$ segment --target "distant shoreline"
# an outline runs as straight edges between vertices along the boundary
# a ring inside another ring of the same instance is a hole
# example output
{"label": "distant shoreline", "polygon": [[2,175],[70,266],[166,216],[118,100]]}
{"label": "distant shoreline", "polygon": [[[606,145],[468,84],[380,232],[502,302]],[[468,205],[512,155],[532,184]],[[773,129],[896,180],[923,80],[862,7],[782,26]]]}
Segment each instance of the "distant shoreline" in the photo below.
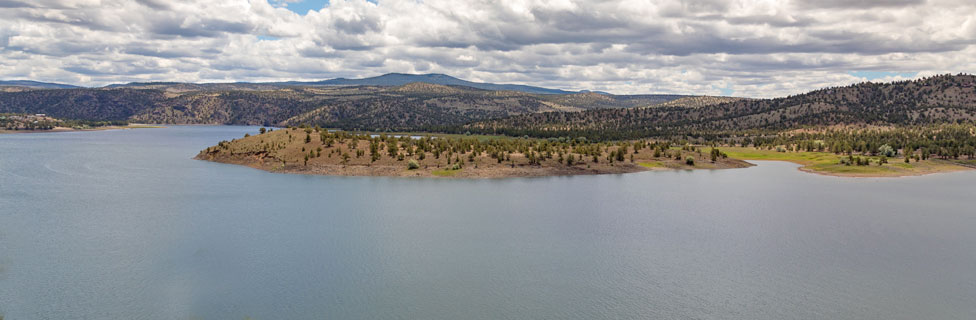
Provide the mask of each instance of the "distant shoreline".
{"label": "distant shoreline", "polygon": [[744,160],[775,161],[782,161],[794,163],[800,165],[797,170],[808,173],[836,177],[859,178],[889,178],[915,176],[919,176],[931,174],[973,170],[973,167],[949,160],[935,159],[921,161],[913,160],[906,163],[903,158],[895,158],[887,159],[888,163],[877,166],[880,156],[856,156],[871,160],[870,165],[846,165],[840,163],[840,159],[848,156],[822,152],[781,152],[777,151],[742,147],[723,147],[722,150],[728,153],[729,157]]}
{"label": "distant shoreline", "polygon": [[0,134],[37,133],[49,133],[72,132],[98,131],[113,130],[137,129],[146,128],[164,128],[166,126],[145,124],[130,124],[126,126],[108,126],[80,129],[65,127],[57,127],[47,130],[6,130],[0,129]]}

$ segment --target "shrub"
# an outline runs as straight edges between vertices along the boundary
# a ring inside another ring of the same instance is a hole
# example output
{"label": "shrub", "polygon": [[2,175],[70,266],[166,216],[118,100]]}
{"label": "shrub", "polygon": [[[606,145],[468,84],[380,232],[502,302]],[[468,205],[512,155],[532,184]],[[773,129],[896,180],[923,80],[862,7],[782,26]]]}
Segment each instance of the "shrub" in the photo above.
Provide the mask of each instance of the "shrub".
{"label": "shrub", "polygon": [[419,163],[415,160],[412,159],[408,161],[408,165],[407,166],[408,170],[412,170],[419,169],[420,167]]}
{"label": "shrub", "polygon": [[887,157],[893,157],[897,154],[895,150],[890,145],[886,144],[884,144],[878,148],[878,154]]}
{"label": "shrub", "polygon": [[694,158],[692,156],[688,156],[687,158],[686,156],[685,162],[687,165],[694,166]]}

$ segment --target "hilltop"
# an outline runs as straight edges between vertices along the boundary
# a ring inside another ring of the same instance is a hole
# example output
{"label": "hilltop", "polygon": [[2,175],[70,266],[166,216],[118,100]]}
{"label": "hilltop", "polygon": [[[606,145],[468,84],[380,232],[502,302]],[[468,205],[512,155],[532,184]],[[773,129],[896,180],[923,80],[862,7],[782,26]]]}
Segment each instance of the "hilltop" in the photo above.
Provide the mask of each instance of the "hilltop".
{"label": "hilltop", "polygon": [[0,80],[0,88],[10,88],[11,90],[34,89],[67,89],[80,88],[80,87],[71,85],[56,83],[41,82],[28,80]]}

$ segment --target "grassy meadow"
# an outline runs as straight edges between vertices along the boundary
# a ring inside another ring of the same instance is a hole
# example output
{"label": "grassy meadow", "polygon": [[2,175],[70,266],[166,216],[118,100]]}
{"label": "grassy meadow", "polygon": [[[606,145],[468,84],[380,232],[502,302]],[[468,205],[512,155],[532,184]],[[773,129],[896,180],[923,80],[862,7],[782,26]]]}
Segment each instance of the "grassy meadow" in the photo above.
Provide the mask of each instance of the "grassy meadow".
{"label": "grassy meadow", "polygon": [[787,161],[802,165],[801,170],[821,174],[839,176],[864,177],[891,177],[921,175],[933,173],[966,170],[967,168],[948,161],[933,159],[919,161],[913,160],[906,164],[903,157],[889,158],[887,163],[879,165],[880,156],[859,156],[870,160],[870,165],[848,165],[840,163],[842,158],[847,158],[849,156],[823,152],[792,151],[782,152],[774,150],[752,148],[748,147],[723,147],[719,149],[726,153],[731,158],[743,160],[756,160]]}

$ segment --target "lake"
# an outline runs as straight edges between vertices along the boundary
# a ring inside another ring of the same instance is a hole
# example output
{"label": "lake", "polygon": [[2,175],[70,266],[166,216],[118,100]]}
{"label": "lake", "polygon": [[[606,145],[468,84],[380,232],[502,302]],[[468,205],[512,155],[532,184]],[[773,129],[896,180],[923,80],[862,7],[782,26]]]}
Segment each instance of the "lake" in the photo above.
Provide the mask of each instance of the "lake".
{"label": "lake", "polygon": [[0,314],[7,319],[480,319],[976,319],[976,171],[903,178],[837,178],[799,172],[791,163],[763,162],[752,168],[709,171],[648,172],[617,175],[476,180],[307,176],[269,173],[244,167],[193,160],[197,152],[222,140],[258,133],[256,127],[179,126],[162,129],[0,135]]}

